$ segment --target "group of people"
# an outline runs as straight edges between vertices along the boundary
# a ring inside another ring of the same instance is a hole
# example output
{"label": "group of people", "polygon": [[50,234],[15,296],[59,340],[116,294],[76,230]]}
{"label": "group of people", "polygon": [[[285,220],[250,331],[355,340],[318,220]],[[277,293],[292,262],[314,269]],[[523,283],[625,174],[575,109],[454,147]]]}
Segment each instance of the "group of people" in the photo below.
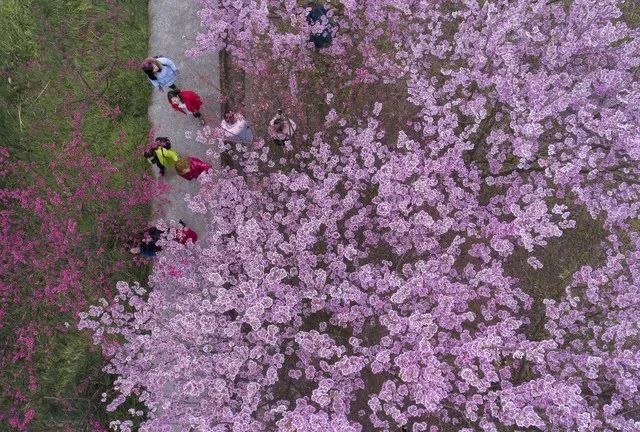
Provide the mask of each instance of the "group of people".
{"label": "group of people", "polygon": [[[175,85],[180,73],[174,61],[164,56],[147,57],[141,64],[141,68],[153,86],[162,93],[168,87],[167,98],[168,102],[174,110],[183,114],[190,114],[204,126],[206,122],[200,110],[203,105],[202,97],[192,90],[181,90]],[[151,148],[144,152],[145,158],[153,165],[157,166],[161,176],[165,174],[167,168],[173,168],[178,175],[190,181],[197,178],[203,173],[211,169],[211,165],[195,157],[189,156],[182,157],[171,145],[170,139],[166,137],[156,137]],[[309,39],[317,49],[327,48],[332,42],[334,24],[329,20],[327,8],[313,1],[309,1],[310,11],[307,16],[307,23],[313,27]],[[220,124],[224,142],[248,144],[253,140],[253,132],[247,121],[241,113],[228,110],[224,114]],[[290,142],[297,128],[297,124],[279,109],[269,123],[268,133],[274,144],[283,146]],[[151,227],[138,234],[135,246],[130,248],[130,253],[153,257],[161,248],[156,243],[165,233],[155,227]],[[184,228],[174,240],[183,243],[197,240],[197,234],[180,222]]]}
{"label": "group of people", "polygon": [[[184,114],[190,113],[204,125],[205,121],[200,110],[203,104],[201,97],[194,90],[181,90],[175,85],[179,75],[179,71],[174,61],[164,56],[157,56],[145,59],[140,67],[153,86],[163,93],[165,87],[172,89],[167,94],[169,104],[175,110]],[[201,173],[211,169],[210,165],[197,158],[189,156],[181,157],[178,152],[172,149],[170,140],[166,137],[156,137],[153,146],[143,154],[152,165],[157,165],[160,171],[160,175],[164,175],[167,167],[174,167],[177,174],[188,180],[196,179]]]}
{"label": "group of people", "polygon": [[184,114],[191,113],[193,117],[198,119],[203,126],[205,122],[200,110],[203,104],[202,100],[198,94],[191,90],[179,90],[175,84],[179,75],[179,71],[175,63],[169,58],[162,56],[158,56],[145,59],[142,64],[141,68],[153,86],[163,93],[165,87],[172,89],[167,94],[167,98],[169,103],[173,109]]}
{"label": "group of people", "polygon": [[159,169],[160,175],[164,175],[166,167],[170,167],[174,168],[177,174],[189,181],[194,179],[204,172],[208,171],[212,166],[195,157],[189,156],[181,157],[178,152],[171,148],[171,141],[166,137],[157,137],[152,148],[146,151],[144,155],[152,165],[156,165]]}
{"label": "group of people", "polygon": [[[203,104],[202,98],[193,90],[180,90],[175,84],[180,73],[174,61],[163,56],[146,58],[142,63],[141,68],[153,86],[161,92],[166,88],[170,89],[167,93],[167,100],[173,109],[184,114],[191,114],[200,121],[201,125],[205,125],[205,120],[200,110]],[[144,157],[153,165],[159,167],[160,175],[164,175],[167,167],[174,168],[177,174],[187,180],[193,180],[203,173],[211,169],[211,165],[195,157],[190,156],[182,157],[171,145],[169,137],[156,137],[151,148],[144,152]],[[184,244],[197,241],[198,237],[197,233],[188,227],[180,220],[180,228],[174,236],[169,237],[168,233],[154,226],[149,227],[137,234],[130,245],[129,252],[134,255],[141,255],[147,257],[154,257],[163,248],[157,243],[162,239],[171,240]]]}
{"label": "group of people", "polygon": [[[163,237],[167,238],[167,233],[159,228],[152,226],[139,233],[135,236],[130,248],[129,252],[134,255],[141,255],[147,257],[152,257],[162,250],[162,248],[158,243]],[[190,241],[194,243],[197,241],[198,237],[197,233],[186,226],[182,220],[179,220],[180,228],[173,237],[167,239],[169,239],[185,245]]]}
{"label": "group of people", "polygon": [[[203,104],[202,99],[194,90],[180,90],[175,84],[180,73],[174,61],[164,56],[157,56],[143,60],[141,68],[153,86],[160,91],[169,88],[167,95],[169,103],[173,109],[184,114],[191,114],[200,121],[202,125],[206,124],[204,117],[200,111]],[[157,166],[160,171],[160,175],[164,175],[167,167],[174,168],[177,174],[188,180],[193,180],[212,166],[193,156],[181,157],[177,151],[171,148],[171,141],[165,137],[158,137],[151,148],[146,151],[144,155],[150,163]],[[253,131],[242,114],[228,109],[224,114],[220,126],[223,133],[223,140],[227,143],[238,143],[249,144],[253,139]],[[270,121],[268,132],[274,143],[283,146],[292,138],[297,126],[295,122],[283,114],[281,109]]]}

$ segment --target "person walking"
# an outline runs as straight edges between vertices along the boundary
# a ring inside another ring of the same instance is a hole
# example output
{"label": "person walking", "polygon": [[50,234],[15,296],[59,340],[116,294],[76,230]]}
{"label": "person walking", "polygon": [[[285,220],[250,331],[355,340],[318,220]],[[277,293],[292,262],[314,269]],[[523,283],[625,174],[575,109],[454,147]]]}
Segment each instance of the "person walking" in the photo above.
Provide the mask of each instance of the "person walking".
{"label": "person walking", "polygon": [[166,166],[173,167],[180,158],[180,155],[175,151],[171,149],[171,141],[166,137],[157,137],[152,148],[148,150],[143,154],[152,165],[155,165],[159,168],[161,176],[164,176]]}
{"label": "person walking", "polygon": [[141,68],[146,75],[153,86],[162,92],[164,87],[168,87],[175,90],[178,88],[175,85],[179,72],[174,62],[170,58],[160,56],[146,58],[142,63]]}
{"label": "person walking", "polygon": [[277,145],[285,145],[286,141],[290,141],[297,127],[295,122],[283,114],[282,110],[280,108],[270,122],[268,130],[269,135]]}
{"label": "person walking", "polygon": [[211,169],[210,165],[197,158],[193,157],[186,157],[178,160],[175,164],[175,168],[178,175],[190,181],[196,178],[201,174]]}
{"label": "person walking", "polygon": [[189,90],[172,90],[167,93],[168,100],[173,109],[184,114],[191,113],[193,117],[198,119],[203,126],[205,125],[204,119],[199,111],[203,103],[199,95],[193,91]]}

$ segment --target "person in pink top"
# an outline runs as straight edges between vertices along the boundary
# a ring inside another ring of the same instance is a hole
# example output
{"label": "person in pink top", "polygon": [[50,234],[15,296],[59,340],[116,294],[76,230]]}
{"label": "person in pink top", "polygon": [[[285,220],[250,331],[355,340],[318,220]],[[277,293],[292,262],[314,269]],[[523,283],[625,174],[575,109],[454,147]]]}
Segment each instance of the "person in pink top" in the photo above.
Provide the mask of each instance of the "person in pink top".
{"label": "person in pink top", "polygon": [[175,164],[175,167],[177,174],[186,179],[190,181],[196,178],[201,174],[211,169],[211,166],[197,158],[193,157],[187,157],[179,159]]}

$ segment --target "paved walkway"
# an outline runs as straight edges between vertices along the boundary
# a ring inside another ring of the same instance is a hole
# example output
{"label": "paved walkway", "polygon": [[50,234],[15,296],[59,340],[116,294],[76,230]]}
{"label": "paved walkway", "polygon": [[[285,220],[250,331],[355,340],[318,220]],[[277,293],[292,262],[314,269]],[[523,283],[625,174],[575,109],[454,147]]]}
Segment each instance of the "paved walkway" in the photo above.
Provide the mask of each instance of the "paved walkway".
{"label": "paved walkway", "polygon": [[[201,110],[208,125],[214,127],[219,125],[220,117],[218,100],[220,83],[219,57],[213,53],[194,59],[187,58],[185,52],[195,45],[195,38],[200,28],[200,20],[196,13],[200,8],[200,2],[196,0],[149,0],[149,19],[150,27],[149,56],[161,55],[171,58],[176,64],[180,72],[176,85],[181,89],[195,90],[202,98],[205,104]],[[155,137],[166,136],[171,140],[173,148],[183,156],[192,156],[197,157],[211,164],[214,170],[219,170],[220,164],[219,157],[213,160],[206,156],[207,147],[195,140],[198,131],[203,128],[197,119],[173,110],[167,100],[167,88],[164,93],[154,90],[149,107],[149,117]],[[206,217],[190,212],[184,199],[186,194],[195,195],[201,186],[197,180],[188,181],[180,177],[171,169],[167,169],[163,180],[171,186],[171,192],[155,201],[153,208],[154,219],[182,220],[199,234],[199,244],[203,244],[207,228]],[[171,399],[175,392],[174,383],[167,382],[163,389],[167,400]],[[181,428],[175,424],[167,424],[173,432],[181,432]],[[164,313],[168,319],[176,313],[167,309]],[[163,409],[158,407],[157,415],[162,417]],[[158,176],[158,170],[154,167],[154,173]]]}
{"label": "paved walkway", "polygon": [[[149,56],[162,55],[171,58],[176,64],[180,72],[177,83],[178,88],[194,90],[203,97],[204,105],[201,110],[208,125],[218,126],[220,117],[219,113],[218,90],[220,86],[218,56],[210,54],[194,59],[187,58],[184,52],[195,45],[195,38],[200,28],[200,20],[197,14],[201,4],[196,0],[149,0],[149,15],[150,29]],[[202,129],[200,123],[191,116],[174,111],[168,103],[166,92],[153,91],[149,111],[149,117],[155,136],[166,136],[171,140],[173,148],[183,156],[192,156],[197,157],[211,164],[215,169],[219,169],[219,160],[212,160],[206,156],[206,146],[195,141],[197,131]],[[182,220],[204,238],[206,226],[205,219],[187,209],[184,199],[185,194],[195,195],[200,187],[198,180],[188,181],[176,175],[174,170],[168,168],[163,179],[172,186],[172,190],[168,197],[154,204],[154,217],[169,220]],[[156,175],[158,169],[153,168]]]}

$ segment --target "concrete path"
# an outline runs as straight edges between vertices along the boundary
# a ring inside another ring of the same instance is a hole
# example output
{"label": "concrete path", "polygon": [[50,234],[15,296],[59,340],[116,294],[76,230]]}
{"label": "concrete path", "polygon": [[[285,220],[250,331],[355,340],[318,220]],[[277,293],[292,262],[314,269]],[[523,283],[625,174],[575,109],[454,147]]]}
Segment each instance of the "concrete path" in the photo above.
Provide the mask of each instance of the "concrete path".
{"label": "concrete path", "polygon": [[[208,125],[215,127],[220,121],[218,97],[220,85],[220,76],[218,55],[210,54],[194,59],[187,58],[185,52],[195,45],[195,38],[200,28],[200,20],[196,13],[200,8],[200,2],[196,0],[149,0],[149,15],[150,29],[149,56],[161,55],[171,58],[176,64],[180,72],[176,85],[181,89],[195,90],[202,98],[205,104],[201,110]],[[219,168],[219,158],[212,160],[206,156],[206,146],[195,141],[197,131],[203,129],[197,119],[173,110],[168,102],[166,88],[164,92],[153,91],[149,111],[149,116],[155,136],[166,136],[171,140],[173,148],[182,156],[194,156],[211,164],[215,170]],[[172,191],[168,196],[154,204],[154,218],[169,220],[182,220],[204,238],[206,224],[204,219],[188,210],[184,198],[185,194],[195,195],[200,187],[198,180],[188,181],[176,175],[174,170],[167,169],[163,180],[171,185]],[[153,168],[157,176],[158,170]]]}
{"label": "concrete path", "polygon": [[[176,64],[180,72],[176,85],[183,90],[194,90],[202,97],[204,104],[201,110],[207,124],[212,127],[218,126],[220,121],[220,106],[218,101],[220,82],[219,57],[213,53],[194,59],[187,58],[185,52],[195,45],[195,38],[200,29],[200,18],[196,15],[201,6],[199,0],[149,0],[149,17],[150,29],[149,56],[161,55],[171,58]],[[211,164],[214,170],[219,170],[220,164],[219,155],[214,161],[206,155],[207,147],[195,140],[197,133],[203,128],[197,119],[173,110],[167,100],[167,89],[163,92],[154,89],[150,102],[149,117],[155,137],[164,136],[171,140],[172,146],[181,156],[194,156]],[[159,219],[170,220],[182,220],[199,235],[198,244],[203,245],[207,228],[206,217],[190,212],[185,201],[185,194],[196,195],[201,185],[197,180],[188,181],[178,176],[173,169],[168,168],[162,179],[171,186],[171,192],[155,201],[153,207],[153,222]],[[163,389],[165,399],[170,400],[175,394],[175,383],[167,382]],[[182,432],[181,428],[175,424],[167,424],[173,432]],[[165,317],[169,319],[177,312],[170,309],[164,311]],[[159,406],[156,415],[161,416],[164,410]],[[158,170],[154,166],[154,175],[159,176]]]}

